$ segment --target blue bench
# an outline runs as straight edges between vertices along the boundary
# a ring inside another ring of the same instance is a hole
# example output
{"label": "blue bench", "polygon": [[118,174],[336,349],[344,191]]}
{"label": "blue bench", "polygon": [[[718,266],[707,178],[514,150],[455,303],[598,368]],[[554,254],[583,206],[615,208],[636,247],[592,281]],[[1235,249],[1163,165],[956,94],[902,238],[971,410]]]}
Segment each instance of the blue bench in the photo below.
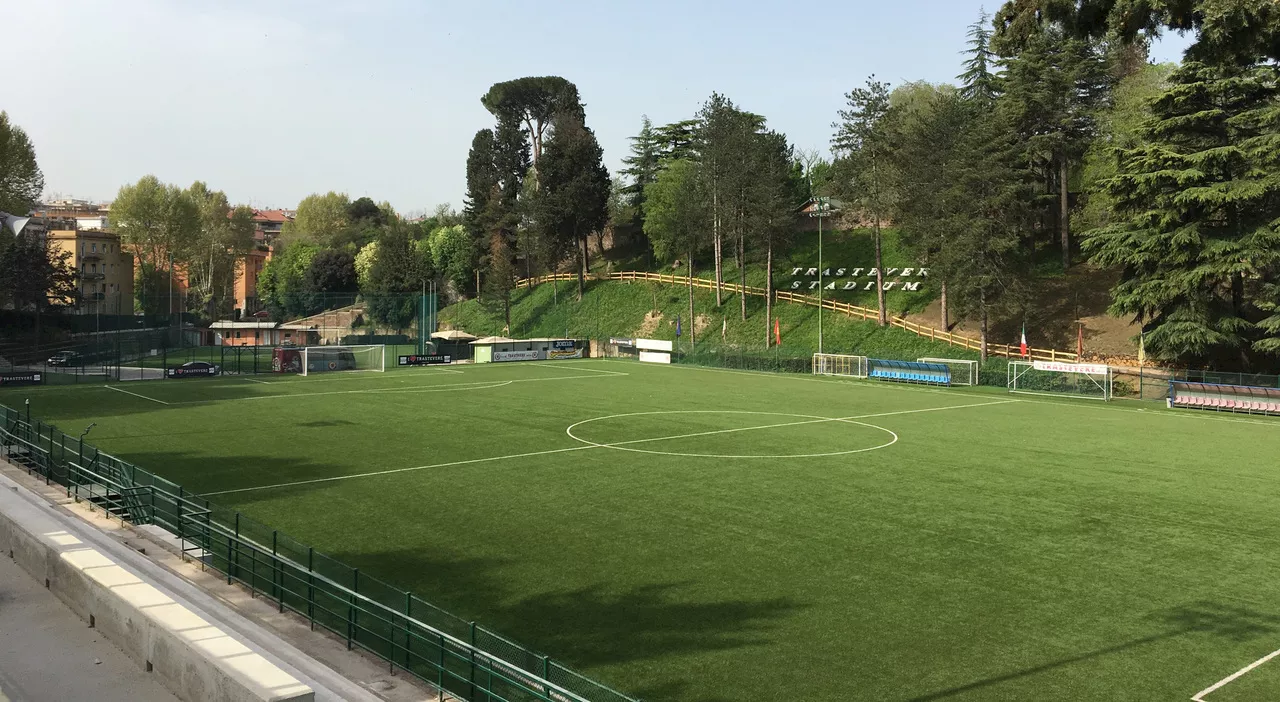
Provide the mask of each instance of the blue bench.
{"label": "blue bench", "polygon": [[888,381],[950,386],[950,368],[944,364],[919,362],[897,361],[878,359],[868,359],[869,368],[868,377],[875,379]]}

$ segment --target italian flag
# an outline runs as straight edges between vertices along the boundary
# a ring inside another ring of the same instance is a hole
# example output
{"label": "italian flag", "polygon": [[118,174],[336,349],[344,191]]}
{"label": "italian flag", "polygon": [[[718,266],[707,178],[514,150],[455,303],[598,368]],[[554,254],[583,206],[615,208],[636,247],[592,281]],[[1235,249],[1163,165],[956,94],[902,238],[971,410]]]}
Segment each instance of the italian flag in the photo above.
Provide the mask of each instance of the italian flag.
{"label": "italian flag", "polygon": [[1023,357],[1027,357],[1029,350],[1025,330],[1025,322],[1021,330],[1020,348],[1020,352]]}

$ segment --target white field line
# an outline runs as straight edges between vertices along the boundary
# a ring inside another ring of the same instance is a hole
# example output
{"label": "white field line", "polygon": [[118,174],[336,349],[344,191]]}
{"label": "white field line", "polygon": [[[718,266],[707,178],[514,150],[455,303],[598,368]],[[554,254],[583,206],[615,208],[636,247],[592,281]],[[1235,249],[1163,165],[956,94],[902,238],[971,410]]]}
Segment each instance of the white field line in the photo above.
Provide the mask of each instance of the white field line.
{"label": "white field line", "polygon": [[183,405],[294,398],[350,394],[374,394],[432,392],[453,388],[468,388],[483,389],[489,387],[496,387],[525,382],[540,382],[560,380],[591,379],[598,379],[603,376],[581,375],[544,378],[526,378],[522,379],[479,381],[464,383],[445,383],[415,386],[336,391],[329,391],[302,393],[291,393],[211,400],[197,400],[176,402],[164,404]]}
{"label": "white field line", "polygon": [[[895,391],[950,395],[962,395],[980,397],[984,394],[958,388],[944,389],[931,389],[871,380],[853,379],[837,380],[809,377],[804,375],[776,373],[768,371],[748,371],[729,369],[710,368],[680,364],[660,365],[643,363],[644,368],[661,369],[675,369],[743,375],[793,381],[844,385]],[[1214,416],[1189,410],[1185,412],[1170,411],[1154,403],[1151,410],[1140,408],[1109,407],[1101,403],[1081,403],[1077,398],[1058,401],[1023,399],[1025,403],[1069,407],[1088,410],[1135,413],[1140,413],[1149,416],[1223,422],[1280,428],[1280,421],[1262,421],[1239,418]],[[637,365],[637,362],[607,358],[597,362]],[[1121,402],[1145,402],[1141,400],[1129,398],[1116,398]]]}
{"label": "white field line", "polygon": [[1213,692],[1221,688],[1280,655],[1280,648],[1257,660],[1245,667],[1208,687],[1191,697],[1192,702],[1205,702],[1203,698]]}
{"label": "white field line", "polygon": [[[831,422],[845,422],[856,423],[856,420],[908,414],[988,406],[1012,403],[1021,400],[1005,400],[982,403],[881,413],[834,418],[818,418],[767,425],[717,430],[671,436],[649,438],[610,443],[601,445],[603,447],[625,446],[642,443],[698,437],[757,430],[779,428]],[[648,414],[668,414],[665,412],[644,412],[604,417],[600,419],[607,419]]]}
{"label": "white field line", "polygon": [[512,459],[531,457],[598,448],[607,448],[649,441],[672,440],[733,431],[746,431],[822,421],[851,421],[859,419],[905,414],[940,411],[1019,402],[1022,400],[1006,400],[996,402],[901,411],[840,418],[809,420],[802,422],[695,433],[598,445],[586,445],[517,454],[465,460],[363,473],[304,480],[276,484],[203,493],[201,497],[247,492],[388,475],[424,470]]}
{"label": "white field line", "polygon": [[106,385],[104,386],[112,390],[146,400],[164,405],[171,405],[171,403],[157,399],[119,388],[113,385]]}
{"label": "white field line", "polygon": [[530,362],[529,366],[533,367],[550,368],[571,368],[578,370],[610,375],[628,375],[617,371],[603,370],[583,366],[582,364],[573,362],[563,362],[559,363],[542,361],[544,362]]}
{"label": "white field line", "polygon": [[261,384],[265,384],[269,385],[273,383],[252,378],[246,377],[242,377],[241,379],[251,382]]}

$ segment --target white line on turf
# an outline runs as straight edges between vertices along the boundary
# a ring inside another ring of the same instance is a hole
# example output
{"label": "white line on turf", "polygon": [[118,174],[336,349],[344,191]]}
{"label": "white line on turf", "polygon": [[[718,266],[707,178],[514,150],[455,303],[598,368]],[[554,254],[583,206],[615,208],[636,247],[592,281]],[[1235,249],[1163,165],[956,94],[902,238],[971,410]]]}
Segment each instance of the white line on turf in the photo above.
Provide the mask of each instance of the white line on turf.
{"label": "white line on turf", "polygon": [[[855,379],[851,378],[839,380],[809,377],[805,375],[779,373],[767,371],[749,371],[703,367],[681,364],[660,365],[638,364],[653,370],[672,369],[731,374],[770,378],[782,380],[853,386],[883,390],[948,395],[980,396],[982,394],[958,388],[932,389],[872,380]],[[1112,412],[1141,413],[1150,416],[1233,423],[1280,428],[1280,421],[1259,421],[1240,418],[1211,416],[1206,413],[1195,414],[1195,410],[1176,411],[1153,405],[1152,409],[1140,408],[1110,407],[1097,403],[1085,402],[1075,399],[1066,399],[1059,401],[1022,399],[1027,403]],[[636,361],[609,359],[598,359],[596,362],[637,365]],[[1118,398],[1117,401],[1135,403],[1147,401],[1132,398]]]}
{"label": "white line on turf", "polygon": [[112,390],[146,400],[164,405],[171,405],[172,403],[167,402],[119,388],[113,385],[106,385],[106,387]]}
{"label": "white line on turf", "polygon": [[261,384],[265,384],[270,385],[272,383],[247,377],[242,377],[242,379],[251,382]]}
{"label": "white line on turf", "polygon": [[433,392],[451,388],[468,388],[481,389],[527,382],[543,382],[561,380],[594,379],[611,376],[580,375],[543,378],[528,378],[505,380],[478,381],[465,383],[442,383],[416,386],[384,388],[276,394],[229,398],[213,400],[197,400],[166,403],[176,405],[203,404],[258,400],[281,399],[335,395]]}
{"label": "white line on turf", "polygon": [[1221,688],[1280,655],[1280,648],[1257,660],[1245,667],[1208,687],[1191,697],[1192,702],[1205,702],[1203,698],[1213,692]]}
{"label": "white line on turf", "polygon": [[[204,493],[204,497],[290,487],[396,474],[415,471],[545,455],[599,448],[610,448],[611,444],[596,444],[509,455],[498,456],[395,469],[296,481],[260,486],[233,489]],[[1022,400],[1006,400],[996,402],[901,411],[866,415],[866,418],[967,408],[1015,402],[1022,402]],[[664,437],[665,441],[702,435],[703,433]],[[831,419],[827,421],[842,421],[838,419]],[[770,427],[752,427],[757,429]]]}

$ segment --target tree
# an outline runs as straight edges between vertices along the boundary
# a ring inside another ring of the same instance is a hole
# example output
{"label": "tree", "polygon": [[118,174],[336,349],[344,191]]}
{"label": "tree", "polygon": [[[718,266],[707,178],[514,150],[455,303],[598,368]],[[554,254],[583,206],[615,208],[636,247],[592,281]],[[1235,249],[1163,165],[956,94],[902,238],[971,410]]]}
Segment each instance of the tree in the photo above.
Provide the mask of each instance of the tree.
{"label": "tree", "polygon": [[701,165],[687,158],[668,163],[658,176],[645,203],[645,234],[653,245],[655,256],[662,261],[678,260],[678,256],[685,256],[687,265],[689,313],[687,327],[691,344],[696,341],[693,291],[694,255],[705,248],[704,234],[709,217],[706,205],[707,195],[702,189],[705,180],[698,172]]}
{"label": "tree", "polygon": [[475,256],[472,247],[472,240],[461,224],[452,226],[438,228],[431,235],[429,240],[433,263],[436,271],[461,292],[471,279],[471,266]]}
{"label": "tree", "polygon": [[381,226],[387,224],[387,217],[382,208],[370,198],[365,196],[351,202],[346,208],[346,218],[349,223],[356,226],[364,225]]}
{"label": "tree", "polygon": [[749,236],[754,243],[762,245],[766,252],[766,282],[765,299],[766,309],[764,331],[766,347],[772,344],[771,328],[773,295],[773,263],[775,249],[786,245],[794,230],[795,210],[807,197],[807,190],[798,187],[794,179],[796,162],[793,151],[785,136],[775,131],[768,131],[754,136],[749,170],[752,174],[747,213]]}
{"label": "tree", "polygon": [[359,289],[365,289],[369,284],[369,275],[373,264],[377,257],[377,242],[373,241],[360,248],[354,259],[353,264],[356,272],[357,280],[357,285]]}
{"label": "tree", "polygon": [[315,307],[316,301],[307,285],[307,275],[313,259],[321,250],[317,245],[306,242],[298,242],[280,247],[266,264],[258,282],[259,293],[265,305],[273,317],[280,320],[307,316],[320,311],[323,307]]}
{"label": "tree", "polygon": [[[623,159],[624,167],[620,174],[630,179],[630,183],[623,188],[622,192],[626,197],[638,224],[643,225],[644,189],[656,181],[660,158],[658,137],[648,116],[642,116],[642,128],[638,135],[631,138],[631,155]],[[615,219],[615,224],[622,223]]]}
{"label": "tree", "polygon": [[347,195],[330,191],[325,194],[313,194],[306,197],[298,204],[294,219],[285,223],[281,235],[281,241],[286,244],[304,241],[326,246],[334,244],[348,229],[351,223],[348,212],[351,203]]}
{"label": "tree", "polygon": [[26,132],[21,128],[12,124],[6,112],[0,111],[0,211],[20,216],[25,215],[34,207],[43,190],[44,182],[43,175],[37,164],[35,151]]}
{"label": "tree", "polygon": [[532,167],[536,169],[543,153],[544,138],[557,115],[575,115],[580,122],[585,118],[577,87],[572,82],[557,76],[527,77],[494,84],[480,102],[501,122],[510,121],[516,124],[523,124],[531,141],[532,151]]}
{"label": "tree", "polygon": [[[1067,36],[1061,28],[1049,27],[1041,34],[1029,38],[1021,53],[1005,62],[1005,93],[1000,102],[1021,139],[1027,164],[1045,185],[1045,211],[1054,213],[1059,233],[1063,270],[1070,267],[1070,174],[1096,134],[1096,112],[1106,104],[1110,88],[1110,79],[1105,58],[1097,45]],[[1056,210],[1052,203],[1054,189],[1057,193]]]}
{"label": "tree", "polygon": [[356,268],[356,256],[346,250],[331,250],[319,250],[312,259],[305,274],[304,285],[309,292],[321,298],[319,307],[328,307],[329,298],[336,294],[350,296],[358,291],[359,279]]}
{"label": "tree", "polygon": [[[123,186],[112,203],[111,218],[123,244],[132,249],[138,259],[136,294],[142,310],[170,314],[177,310],[174,299],[170,301],[160,285],[169,284],[171,266],[184,264],[184,256],[199,235],[201,224],[200,209],[189,193],[176,186],[162,183],[152,174],[140,179],[136,184]],[[155,306],[163,294],[168,302],[163,308]],[[163,279],[157,275],[163,271]]]}
{"label": "tree", "polygon": [[1275,125],[1280,114],[1280,90],[1274,65],[1219,67],[1188,61],[1170,76],[1170,88],[1152,105],[1153,119],[1141,132],[1143,143],[1119,151],[1118,174],[1103,184],[1117,206],[1118,221],[1089,233],[1085,245],[1096,263],[1122,267],[1121,281],[1113,290],[1112,313],[1128,315],[1143,323],[1148,351],[1157,357],[1187,363],[1252,363],[1251,352],[1271,352],[1274,343],[1259,338],[1272,328],[1272,321],[1260,330],[1256,322],[1264,316],[1252,300],[1263,299],[1280,250],[1277,221],[1280,216],[1280,184],[1274,176],[1280,161]]}
{"label": "tree", "polygon": [[654,134],[660,167],[677,160],[695,158],[696,154],[700,119],[689,119],[675,122],[657,127]]}
{"label": "tree", "polygon": [[252,210],[246,207],[232,208],[223,192],[210,190],[205,183],[197,181],[185,191],[198,211],[198,228],[193,237],[175,249],[175,259],[181,263],[187,274],[189,287],[187,309],[210,318],[229,313],[234,302],[234,284],[240,259],[254,247]]}
{"label": "tree", "polygon": [[1075,37],[1089,39],[1115,38],[1127,42],[1158,36],[1162,29],[1196,33],[1197,39],[1187,50],[1187,58],[1211,65],[1250,65],[1260,57],[1280,61],[1280,17],[1272,0],[1008,0],[995,16],[994,46],[1005,55],[1016,53],[1032,37],[1049,25],[1063,26]]}
{"label": "tree", "polygon": [[419,301],[412,293],[420,289],[422,282],[431,276],[431,272],[423,269],[410,234],[410,226],[397,222],[383,229],[377,241],[378,254],[369,273],[369,287],[362,291],[371,317],[376,323],[391,327],[399,331],[409,327],[417,313]]}
{"label": "tree", "polygon": [[569,113],[558,116],[555,130],[547,145],[538,175],[539,186],[536,208],[536,218],[546,237],[551,260],[558,260],[572,247],[577,262],[579,299],[584,295],[586,274],[589,268],[589,235],[604,228],[608,220],[608,205],[611,183],[608,171],[603,164],[603,152],[593,132],[578,120],[575,114]]}
{"label": "tree", "polygon": [[[697,171],[705,179],[704,188],[709,195],[716,288],[716,307],[723,305],[723,247],[726,231],[738,234],[733,243],[740,245],[742,230],[740,218],[744,180],[751,176],[742,168],[748,159],[750,135],[763,128],[763,117],[739,110],[728,98],[718,93],[713,93],[699,111],[695,143],[697,156],[701,166]],[[734,253],[741,264],[742,252],[739,245]]]}
{"label": "tree", "polygon": [[79,303],[78,275],[71,263],[72,253],[45,246],[40,238],[28,236],[0,239],[0,303],[9,303],[16,309],[40,313],[66,307],[71,307]]}
{"label": "tree", "polygon": [[877,289],[878,323],[882,326],[888,325],[883,279],[881,224],[890,211],[892,196],[889,186],[890,175],[887,168],[889,153],[888,115],[890,108],[888,84],[874,80],[872,75],[865,88],[856,88],[846,95],[848,108],[840,111],[841,121],[832,125],[836,130],[831,146],[838,156],[837,168],[842,172],[835,189],[849,201],[872,219]]}
{"label": "tree", "polygon": [[970,26],[968,33],[968,49],[964,52],[967,56],[964,64],[964,70],[957,78],[961,85],[960,91],[963,98],[989,103],[995,100],[1000,91],[999,80],[994,71],[998,59],[991,49],[992,30],[991,25],[991,17],[983,10],[974,24]]}
{"label": "tree", "polygon": [[[478,269],[480,261],[479,253],[487,243],[487,233],[490,228],[493,209],[489,203],[500,191],[500,181],[495,159],[495,135],[492,129],[482,129],[476,133],[467,159],[466,172],[467,191],[464,203],[463,215],[467,232],[471,240],[468,249],[474,257],[467,265],[468,278],[473,271],[477,277],[475,292],[479,293]],[[459,294],[466,289],[459,286]]]}

